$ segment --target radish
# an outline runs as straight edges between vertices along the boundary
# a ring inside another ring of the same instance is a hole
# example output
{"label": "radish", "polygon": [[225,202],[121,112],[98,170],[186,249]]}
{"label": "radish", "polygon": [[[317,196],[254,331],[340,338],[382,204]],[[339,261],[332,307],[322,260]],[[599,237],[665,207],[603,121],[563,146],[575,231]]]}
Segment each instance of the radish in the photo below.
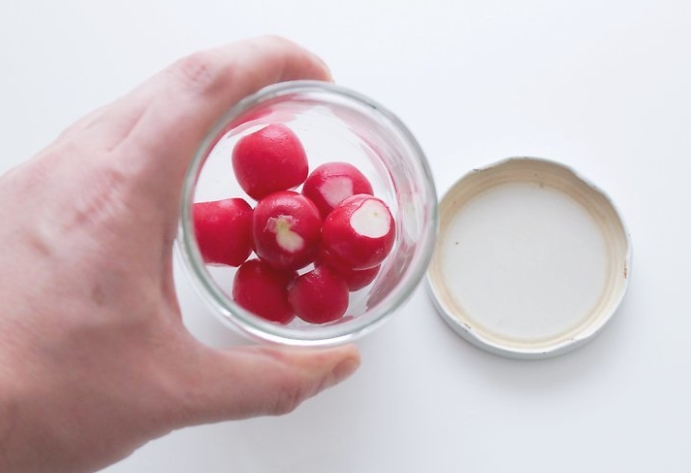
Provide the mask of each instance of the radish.
{"label": "radish", "polygon": [[316,206],[306,197],[293,191],[282,191],[271,194],[260,201],[255,208],[252,222],[254,241],[254,249],[259,257],[275,267],[281,269],[297,270],[313,262],[319,248],[322,220]]}
{"label": "radish", "polygon": [[236,273],[233,281],[232,294],[233,300],[240,306],[258,316],[270,321],[286,324],[294,318],[294,314],[288,300],[288,286],[298,274],[277,269],[258,259],[253,259],[247,261],[240,266]]}
{"label": "radish", "polygon": [[308,176],[303,186],[302,193],[313,201],[318,207],[323,218],[327,216],[335,206],[347,198],[357,194],[373,194],[372,186],[366,177],[354,165],[344,162],[330,162],[317,167]]}
{"label": "radish", "polygon": [[395,227],[393,217],[387,205],[381,200],[373,196],[362,194],[358,194],[347,199],[337,205],[324,222],[322,230],[322,236],[323,246],[335,259],[340,264],[351,269],[359,270],[371,268],[380,264],[386,257],[392,249],[395,238]]}
{"label": "radish", "polygon": [[211,264],[220,264],[234,266],[239,266],[248,258],[252,250],[252,209],[246,201],[240,198],[228,198],[222,200],[207,202],[198,202],[193,205],[193,217],[194,229],[198,245],[204,262]]}
{"label": "radish", "polygon": [[369,285],[376,277],[380,270],[381,266],[379,265],[367,269],[359,270],[354,270],[344,266],[337,261],[335,257],[323,249],[318,255],[315,261],[315,266],[319,266],[324,265],[328,266],[338,274],[347,284],[349,291],[353,292],[361,289]]}
{"label": "radish", "polygon": [[299,318],[310,323],[321,324],[337,320],[343,316],[348,308],[349,298],[347,284],[334,271],[327,266],[320,266],[298,277],[289,287],[288,298],[290,305]]}
{"label": "radish", "polygon": [[255,200],[259,200],[273,192],[295,188],[304,182],[308,174],[308,163],[305,151],[299,139],[291,129],[281,124],[271,124],[257,131],[242,137],[234,147],[232,155],[232,163],[236,178],[244,191]]}

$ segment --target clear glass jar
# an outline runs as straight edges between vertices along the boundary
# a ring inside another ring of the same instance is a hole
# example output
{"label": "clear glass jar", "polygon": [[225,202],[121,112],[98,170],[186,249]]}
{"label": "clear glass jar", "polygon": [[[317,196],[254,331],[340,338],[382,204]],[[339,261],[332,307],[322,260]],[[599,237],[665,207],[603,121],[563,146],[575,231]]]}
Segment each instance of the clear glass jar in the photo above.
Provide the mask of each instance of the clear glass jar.
{"label": "clear glass jar", "polygon": [[[176,246],[193,283],[221,321],[254,338],[291,345],[329,345],[350,341],[378,327],[408,299],[424,275],[432,254],[438,225],[436,192],[428,163],[418,143],[402,122],[384,107],[363,95],[331,83],[308,81],[293,81],[270,86],[232,107],[203,140],[185,177],[179,234]],[[192,218],[193,202],[216,200],[229,197],[243,197],[253,206],[255,202],[242,191],[233,174],[231,156],[234,145],[242,137],[271,123],[281,123],[291,128],[299,137],[307,153],[310,169],[329,161],[345,161],[355,165],[372,183],[375,195],[387,203],[395,219],[396,239],[393,249],[382,265],[377,277],[367,288],[351,293],[347,314],[337,321],[320,325],[306,323],[297,318],[287,325],[270,322],[254,315],[236,304],[231,297],[232,281],[237,268],[205,265],[196,242]]]}

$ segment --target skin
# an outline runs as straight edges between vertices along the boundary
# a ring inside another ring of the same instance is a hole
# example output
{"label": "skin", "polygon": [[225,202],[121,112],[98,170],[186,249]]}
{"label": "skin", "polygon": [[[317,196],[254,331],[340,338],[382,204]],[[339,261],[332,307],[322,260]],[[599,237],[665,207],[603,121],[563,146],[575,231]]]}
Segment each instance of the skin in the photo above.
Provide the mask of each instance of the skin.
{"label": "skin", "polygon": [[196,341],[183,326],[173,283],[171,250],[176,231],[183,175],[196,147],[208,129],[228,107],[267,84],[294,79],[330,80],[329,72],[318,57],[285,40],[268,36],[191,55],[166,69],[135,90],[77,122],[37,156],[0,178],[0,241],[4,242],[0,258],[0,472],[90,472],[122,459],[148,441],[185,426],[265,415],[285,414],[296,408],[302,401],[349,376],[359,365],[358,351],[352,346],[310,351],[261,346],[215,350]]}

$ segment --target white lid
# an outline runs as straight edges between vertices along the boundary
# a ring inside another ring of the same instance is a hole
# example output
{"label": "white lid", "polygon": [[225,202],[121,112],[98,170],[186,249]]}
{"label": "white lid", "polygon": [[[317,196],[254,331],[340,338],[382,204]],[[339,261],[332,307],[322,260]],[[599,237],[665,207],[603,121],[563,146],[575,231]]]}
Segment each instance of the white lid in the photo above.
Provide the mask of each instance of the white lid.
{"label": "white lid", "polygon": [[428,284],[440,314],[449,325],[467,340],[491,352],[515,358],[540,358],[560,354],[579,346],[592,338],[612,316],[623,297],[630,274],[631,258],[630,239],[621,218],[607,196],[567,167],[547,160],[530,158],[512,158],[481,169],[474,170],[462,178],[449,190],[440,203],[440,234],[428,272]]}

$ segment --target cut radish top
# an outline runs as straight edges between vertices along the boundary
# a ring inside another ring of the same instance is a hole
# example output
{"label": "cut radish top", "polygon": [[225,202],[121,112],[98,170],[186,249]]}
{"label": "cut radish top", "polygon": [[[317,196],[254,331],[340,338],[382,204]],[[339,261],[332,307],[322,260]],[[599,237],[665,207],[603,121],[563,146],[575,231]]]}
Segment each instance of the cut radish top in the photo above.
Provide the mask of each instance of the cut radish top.
{"label": "cut radish top", "polygon": [[373,194],[373,189],[367,178],[354,165],[344,162],[331,162],[318,166],[307,178],[303,187],[302,193],[313,201],[324,218],[342,201],[356,194]]}
{"label": "cut radish top", "polygon": [[393,218],[386,204],[378,198],[368,195],[360,194],[351,197],[340,203],[327,217],[322,228],[322,238],[324,250],[331,254],[339,264],[350,269],[359,270],[371,268],[380,264],[392,249],[395,238],[395,227]]}
{"label": "cut radish top", "polygon": [[386,235],[390,231],[392,220],[391,215],[388,209],[382,201],[374,199],[367,199],[362,203],[358,209],[353,212],[350,218],[350,223],[354,230],[361,235],[372,238],[380,238]]}
{"label": "cut radish top", "polygon": [[276,234],[276,241],[279,247],[290,253],[294,253],[304,248],[305,244],[305,241],[300,234],[292,230],[296,220],[290,215],[281,215],[275,218],[269,218],[267,222],[267,230]]}
{"label": "cut radish top", "polygon": [[255,251],[260,258],[277,268],[297,270],[311,263],[314,259],[319,248],[321,233],[322,219],[316,206],[306,196],[290,191],[282,191],[271,194],[260,201],[256,206],[253,214],[252,223]]}
{"label": "cut radish top", "polygon": [[351,179],[347,177],[335,177],[326,181],[319,187],[319,190],[328,204],[334,207],[340,202],[353,195],[353,184]]}

